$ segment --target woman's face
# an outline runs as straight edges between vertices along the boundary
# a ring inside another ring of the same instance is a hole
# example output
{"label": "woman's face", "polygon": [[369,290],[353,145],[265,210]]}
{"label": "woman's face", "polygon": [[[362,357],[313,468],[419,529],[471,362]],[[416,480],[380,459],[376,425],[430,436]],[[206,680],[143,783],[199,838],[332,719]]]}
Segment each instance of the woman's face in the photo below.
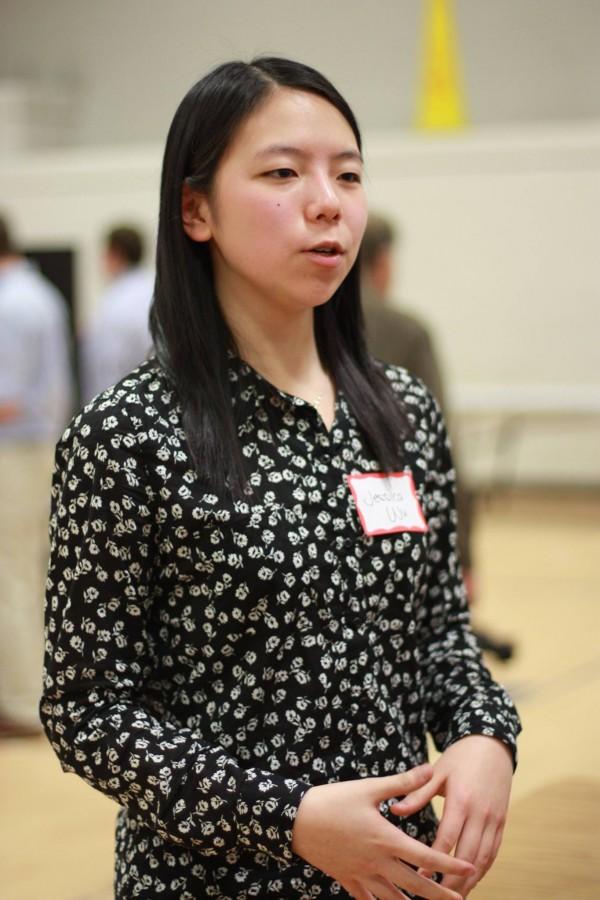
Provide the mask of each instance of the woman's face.
{"label": "woman's face", "polygon": [[239,304],[268,304],[293,313],[326,302],[346,277],[356,258],[368,215],[362,179],[362,162],[352,130],[342,114],[325,99],[304,91],[282,88],[276,89],[240,127],[220,163],[209,195],[184,193],[183,218],[187,234],[196,240],[210,240],[217,293],[226,311]]}

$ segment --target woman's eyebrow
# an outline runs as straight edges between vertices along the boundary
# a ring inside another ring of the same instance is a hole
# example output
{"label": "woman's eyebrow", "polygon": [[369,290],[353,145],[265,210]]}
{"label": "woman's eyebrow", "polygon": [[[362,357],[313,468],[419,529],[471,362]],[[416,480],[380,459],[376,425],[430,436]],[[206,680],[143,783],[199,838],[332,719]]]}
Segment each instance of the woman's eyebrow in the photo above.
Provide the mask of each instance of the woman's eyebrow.
{"label": "woman's eyebrow", "polygon": [[[262,149],[256,153],[256,157],[261,158],[277,154],[292,156],[304,159],[310,157],[310,153],[297,147],[281,144],[273,144]],[[363,158],[360,152],[354,149],[344,149],[344,150],[331,154],[330,159],[337,161],[346,161],[344,160],[354,161],[363,164]]]}

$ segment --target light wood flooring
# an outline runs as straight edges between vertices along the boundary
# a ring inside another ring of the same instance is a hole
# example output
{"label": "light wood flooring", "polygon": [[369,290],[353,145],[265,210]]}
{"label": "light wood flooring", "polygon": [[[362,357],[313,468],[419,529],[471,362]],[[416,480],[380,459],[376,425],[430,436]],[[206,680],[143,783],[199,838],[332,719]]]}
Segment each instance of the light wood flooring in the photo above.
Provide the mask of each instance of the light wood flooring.
{"label": "light wood flooring", "polygon": [[[519,653],[509,664],[492,664],[495,675],[509,687],[518,702],[524,725],[510,816],[502,851],[493,870],[470,896],[479,900],[591,900],[600,894],[600,493],[508,493],[492,498],[480,511],[477,534],[480,603],[474,608],[478,625],[517,640]],[[63,774],[44,739],[0,740],[0,900],[111,900],[112,850],[115,806],[75,777]]]}

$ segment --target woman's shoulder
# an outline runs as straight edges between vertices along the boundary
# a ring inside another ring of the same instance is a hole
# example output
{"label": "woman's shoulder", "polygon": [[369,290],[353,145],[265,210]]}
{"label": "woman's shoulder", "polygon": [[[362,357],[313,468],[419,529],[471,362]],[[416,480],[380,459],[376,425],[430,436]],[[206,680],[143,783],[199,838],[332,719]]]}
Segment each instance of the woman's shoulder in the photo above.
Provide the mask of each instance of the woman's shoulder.
{"label": "woman's shoulder", "polygon": [[432,465],[440,447],[446,444],[447,434],[443,416],[438,403],[428,388],[422,380],[403,367],[375,360],[375,363],[379,368],[397,399],[409,426],[408,437],[404,444],[405,452],[411,449],[417,450],[428,465]]}
{"label": "woman's shoulder", "polygon": [[114,447],[124,440],[128,446],[160,443],[164,440],[178,436],[183,438],[180,406],[173,386],[157,360],[153,357],[143,363],[116,383],[93,398],[71,421],[63,433],[59,446],[70,446],[74,444],[108,442]]}
{"label": "woman's shoulder", "polygon": [[405,406],[408,412],[411,408],[426,411],[437,409],[437,404],[430,391],[421,379],[402,366],[394,365],[381,360],[373,359],[375,364],[383,374],[394,393]]}

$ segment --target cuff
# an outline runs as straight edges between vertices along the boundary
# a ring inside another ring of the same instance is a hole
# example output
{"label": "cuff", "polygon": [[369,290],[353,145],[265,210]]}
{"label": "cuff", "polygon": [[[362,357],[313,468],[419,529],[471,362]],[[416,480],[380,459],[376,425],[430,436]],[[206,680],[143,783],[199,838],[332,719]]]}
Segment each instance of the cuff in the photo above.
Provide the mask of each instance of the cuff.
{"label": "cuff", "polygon": [[513,759],[513,772],[517,766],[517,737],[521,730],[521,722],[509,696],[502,690],[501,694],[493,700],[488,699],[484,701],[475,699],[471,701],[469,707],[459,712],[454,718],[445,732],[433,734],[436,745],[442,751],[459,740],[470,735],[483,735],[498,739],[508,747]]}
{"label": "cuff", "polygon": [[258,769],[248,769],[242,791],[242,795],[236,804],[238,842],[240,847],[262,852],[283,863],[288,864],[295,858],[291,848],[293,826],[297,811],[304,794],[311,788],[310,784],[292,779],[288,779]]}

